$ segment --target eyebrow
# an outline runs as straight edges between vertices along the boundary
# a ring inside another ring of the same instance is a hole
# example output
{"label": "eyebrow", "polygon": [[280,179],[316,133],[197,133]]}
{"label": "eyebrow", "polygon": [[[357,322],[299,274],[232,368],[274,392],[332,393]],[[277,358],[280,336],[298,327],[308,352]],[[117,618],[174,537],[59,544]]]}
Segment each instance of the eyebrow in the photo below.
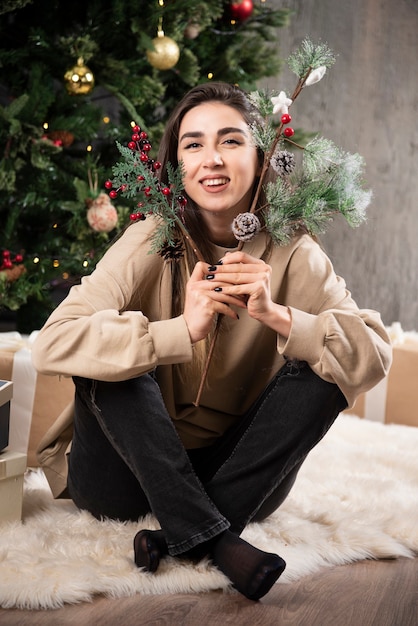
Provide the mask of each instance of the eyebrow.
{"label": "eyebrow", "polygon": [[[219,138],[220,137],[232,133],[238,133],[244,136],[247,136],[246,133],[243,129],[235,127],[226,127],[218,130],[217,134]],[[204,133],[201,131],[191,131],[183,134],[180,138],[179,143],[184,139],[189,138],[200,138],[204,136]]]}

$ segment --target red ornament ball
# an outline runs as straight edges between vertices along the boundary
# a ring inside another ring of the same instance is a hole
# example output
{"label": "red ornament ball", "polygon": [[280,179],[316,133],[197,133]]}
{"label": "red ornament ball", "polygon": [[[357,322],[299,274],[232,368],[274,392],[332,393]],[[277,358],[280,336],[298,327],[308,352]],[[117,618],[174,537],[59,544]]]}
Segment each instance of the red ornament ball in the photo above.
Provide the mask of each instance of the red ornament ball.
{"label": "red ornament ball", "polygon": [[104,185],[106,189],[112,189],[113,185],[112,181],[108,180],[107,180]]}
{"label": "red ornament ball", "polygon": [[109,197],[112,199],[116,199],[118,194],[117,193],[115,190],[113,190],[109,192]]}
{"label": "red ornament ball", "polygon": [[242,22],[248,19],[252,15],[254,6],[252,0],[235,0],[230,3],[229,9],[229,14],[232,20]]}
{"label": "red ornament ball", "polygon": [[289,138],[293,136],[295,131],[294,130],[293,128],[289,127],[285,129],[284,132],[285,137]]}
{"label": "red ornament ball", "polygon": [[281,118],[281,122],[284,124],[286,124],[290,123],[292,119],[290,115],[291,114],[285,113],[287,114],[283,114]]}

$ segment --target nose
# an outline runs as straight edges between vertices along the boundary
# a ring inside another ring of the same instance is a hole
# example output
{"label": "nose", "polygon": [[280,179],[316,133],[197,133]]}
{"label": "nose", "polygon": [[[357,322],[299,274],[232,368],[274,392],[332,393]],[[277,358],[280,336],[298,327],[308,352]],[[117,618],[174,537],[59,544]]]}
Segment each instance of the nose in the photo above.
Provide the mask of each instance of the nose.
{"label": "nose", "polygon": [[207,167],[212,167],[216,166],[223,165],[223,160],[221,154],[215,149],[212,149],[208,150],[205,156],[205,160],[204,165]]}

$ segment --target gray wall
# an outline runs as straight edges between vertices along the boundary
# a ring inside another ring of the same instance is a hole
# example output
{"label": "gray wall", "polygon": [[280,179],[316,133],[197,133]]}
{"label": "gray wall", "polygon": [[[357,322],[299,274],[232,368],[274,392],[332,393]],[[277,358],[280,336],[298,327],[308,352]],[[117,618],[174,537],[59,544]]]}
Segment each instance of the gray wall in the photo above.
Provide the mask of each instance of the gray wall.
{"label": "gray wall", "polygon": [[[291,109],[293,126],[320,133],[348,151],[361,153],[366,161],[366,177],[368,186],[373,189],[373,201],[368,210],[368,222],[353,230],[338,217],[322,240],[337,272],[345,278],[349,288],[360,307],[380,310],[385,324],[400,321],[404,330],[418,330],[418,16],[418,0],[293,0],[268,0],[271,6],[292,8],[294,12],[290,26],[278,30],[280,56],[285,60],[307,35],[314,42],[321,40],[329,45],[337,56],[337,61],[319,84],[306,88]],[[262,86],[283,89],[289,94],[293,89],[296,77],[285,67],[277,80],[269,79],[262,82]]]}

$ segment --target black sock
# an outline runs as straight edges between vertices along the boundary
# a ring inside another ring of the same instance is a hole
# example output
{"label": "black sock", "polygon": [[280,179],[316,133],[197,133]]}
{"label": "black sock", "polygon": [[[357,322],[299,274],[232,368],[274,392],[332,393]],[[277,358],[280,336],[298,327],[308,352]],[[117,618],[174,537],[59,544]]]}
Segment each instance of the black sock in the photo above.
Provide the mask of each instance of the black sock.
{"label": "black sock", "polygon": [[162,530],[142,530],[137,533],[134,539],[134,545],[135,563],[137,567],[141,567],[150,572],[155,572],[159,565],[161,557],[162,558],[168,554],[168,547]]}
{"label": "black sock", "polygon": [[214,562],[219,568],[231,581],[236,589],[251,600],[257,600],[268,592],[284,570],[286,565],[285,561],[277,555],[259,550],[228,530],[218,537],[211,548],[211,555]]}

